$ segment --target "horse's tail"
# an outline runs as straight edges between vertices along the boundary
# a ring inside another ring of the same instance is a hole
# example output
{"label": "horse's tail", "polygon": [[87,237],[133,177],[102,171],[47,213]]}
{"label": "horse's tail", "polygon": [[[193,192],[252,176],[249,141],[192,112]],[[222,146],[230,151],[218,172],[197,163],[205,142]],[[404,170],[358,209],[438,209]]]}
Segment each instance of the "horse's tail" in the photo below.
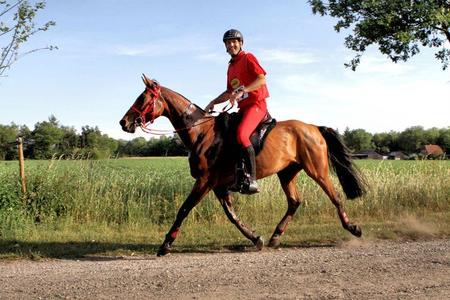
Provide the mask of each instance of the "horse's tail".
{"label": "horse's tail", "polygon": [[365,183],[359,171],[355,167],[352,161],[350,151],[343,142],[336,131],[331,128],[320,126],[319,129],[327,144],[328,148],[329,160],[331,161],[331,165],[338,178],[348,199],[354,199],[361,196],[366,192],[365,187]]}

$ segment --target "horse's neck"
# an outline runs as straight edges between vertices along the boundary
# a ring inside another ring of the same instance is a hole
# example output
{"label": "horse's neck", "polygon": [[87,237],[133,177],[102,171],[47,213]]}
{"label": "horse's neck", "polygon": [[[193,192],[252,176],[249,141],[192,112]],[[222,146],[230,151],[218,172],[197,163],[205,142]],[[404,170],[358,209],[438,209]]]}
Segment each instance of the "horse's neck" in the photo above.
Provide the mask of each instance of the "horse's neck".
{"label": "horse's neck", "polygon": [[162,95],[167,105],[164,115],[168,118],[183,142],[190,149],[202,132],[197,128],[197,124],[201,123],[205,116],[204,111],[199,108],[187,99],[179,94],[167,88],[162,88]]}

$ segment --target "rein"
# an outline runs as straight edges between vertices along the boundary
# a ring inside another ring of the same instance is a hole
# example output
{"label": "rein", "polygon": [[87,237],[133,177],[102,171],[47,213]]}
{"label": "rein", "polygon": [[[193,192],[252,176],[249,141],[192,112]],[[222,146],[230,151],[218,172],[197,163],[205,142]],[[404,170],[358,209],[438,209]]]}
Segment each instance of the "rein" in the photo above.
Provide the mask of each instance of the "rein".
{"label": "rein", "polygon": [[208,119],[197,124],[187,127],[177,129],[173,130],[165,129],[155,129],[149,128],[148,124],[142,124],[139,126],[143,132],[155,135],[163,135],[171,133],[177,133],[181,131],[190,129],[205,123],[212,121],[215,118],[212,116],[210,117],[208,117]]}
{"label": "rein", "polygon": [[[214,119],[213,115],[206,120],[194,125],[181,128],[173,130],[157,129],[153,129],[148,126],[153,123],[156,117],[155,112],[156,104],[156,100],[160,97],[162,97],[161,93],[161,89],[160,84],[156,83],[153,88],[146,87],[152,94],[152,98],[148,102],[148,103],[143,110],[136,108],[134,104],[130,109],[139,114],[139,117],[135,119],[135,124],[140,127],[143,132],[156,135],[163,135],[171,133],[175,133],[195,127],[210,121]],[[188,113],[193,105],[191,101],[183,114]],[[145,115],[151,112],[151,117],[149,121],[147,121]]]}

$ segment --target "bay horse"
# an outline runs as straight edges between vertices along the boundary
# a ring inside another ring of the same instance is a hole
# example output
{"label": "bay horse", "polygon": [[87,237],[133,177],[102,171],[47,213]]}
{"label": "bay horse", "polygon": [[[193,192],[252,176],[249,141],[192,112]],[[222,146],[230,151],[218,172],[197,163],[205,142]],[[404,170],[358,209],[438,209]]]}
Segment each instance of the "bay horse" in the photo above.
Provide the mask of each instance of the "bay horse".
{"label": "bay horse", "polygon": [[[133,134],[138,126],[143,128],[160,116],[167,117],[190,153],[189,157],[190,173],[195,179],[195,183],[189,195],[179,209],[174,222],[156,255],[161,256],[170,252],[171,246],[178,234],[183,221],[194,207],[212,190],[220,202],[229,220],[260,250],[264,245],[264,241],[239,219],[234,210],[232,196],[229,187],[234,184],[236,158],[231,155],[224,141],[224,131],[219,129],[217,117],[212,116],[183,96],[165,87],[143,75],[145,89],[119,122],[123,130]],[[287,211],[277,226],[269,241],[269,246],[275,247],[279,245],[281,237],[302,201],[296,185],[298,173],[302,170],[319,184],[336,208],[343,227],[355,236],[360,237],[362,232],[359,226],[350,222],[338,194],[330,180],[329,171],[329,162],[336,173],[347,199],[352,199],[362,196],[365,191],[365,184],[351,160],[350,153],[333,129],[304,123],[297,120],[279,121],[266,138],[264,146],[256,158],[257,170],[257,180],[277,173],[288,203]]]}

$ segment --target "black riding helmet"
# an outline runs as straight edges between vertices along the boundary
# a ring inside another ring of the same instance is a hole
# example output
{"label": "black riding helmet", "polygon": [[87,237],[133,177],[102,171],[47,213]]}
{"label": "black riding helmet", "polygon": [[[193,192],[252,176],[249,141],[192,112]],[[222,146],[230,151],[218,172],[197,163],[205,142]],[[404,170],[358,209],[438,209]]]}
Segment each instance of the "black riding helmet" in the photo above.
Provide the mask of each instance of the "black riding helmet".
{"label": "black riding helmet", "polygon": [[243,37],[242,33],[238,30],[234,29],[229,29],[231,30],[226,31],[223,36],[223,40],[224,44],[227,40],[233,39],[237,39],[240,40],[241,43],[243,43]]}

